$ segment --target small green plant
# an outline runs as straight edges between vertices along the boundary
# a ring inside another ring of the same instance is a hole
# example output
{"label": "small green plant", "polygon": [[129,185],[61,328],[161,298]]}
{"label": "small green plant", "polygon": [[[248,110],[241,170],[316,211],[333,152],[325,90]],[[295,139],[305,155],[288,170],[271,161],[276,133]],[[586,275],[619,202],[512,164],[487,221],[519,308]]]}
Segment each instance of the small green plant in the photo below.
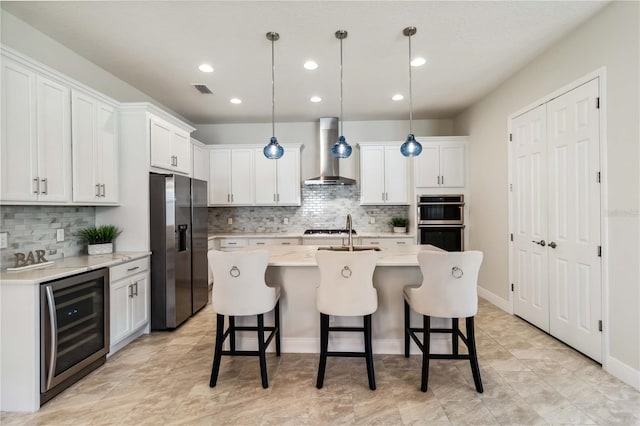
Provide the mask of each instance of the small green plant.
{"label": "small green plant", "polygon": [[115,239],[122,231],[113,225],[103,225],[98,227],[93,226],[82,229],[79,233],[80,237],[84,240],[90,245],[99,244],[112,243]]}
{"label": "small green plant", "polygon": [[406,227],[408,224],[408,220],[407,218],[395,217],[390,220],[389,224],[394,227]]}

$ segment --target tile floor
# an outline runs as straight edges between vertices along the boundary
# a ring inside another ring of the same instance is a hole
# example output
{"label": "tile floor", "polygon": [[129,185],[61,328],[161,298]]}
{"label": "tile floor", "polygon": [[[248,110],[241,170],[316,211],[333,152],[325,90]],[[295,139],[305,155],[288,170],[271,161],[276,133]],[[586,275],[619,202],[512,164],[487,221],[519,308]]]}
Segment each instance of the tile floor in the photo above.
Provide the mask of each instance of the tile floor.
{"label": "tile floor", "polygon": [[420,357],[416,356],[382,355],[375,357],[377,391],[368,390],[364,359],[331,358],[328,362],[324,389],[315,389],[317,354],[284,354],[279,358],[272,354],[268,356],[270,388],[261,389],[257,357],[224,357],[217,388],[208,387],[213,348],[215,316],[209,306],[174,332],[157,332],[144,336],[110,358],[106,364],[45,405],[38,413],[1,413],[1,425],[70,425],[161,425],[165,424],[208,425],[230,424],[245,425],[323,425],[327,424],[434,425],[465,424],[488,425],[576,424],[583,425],[640,425],[640,393],[606,373],[596,364],[524,322],[481,300],[476,322],[479,359],[485,392],[476,394],[467,361],[433,361],[430,372],[429,392],[419,392]]}

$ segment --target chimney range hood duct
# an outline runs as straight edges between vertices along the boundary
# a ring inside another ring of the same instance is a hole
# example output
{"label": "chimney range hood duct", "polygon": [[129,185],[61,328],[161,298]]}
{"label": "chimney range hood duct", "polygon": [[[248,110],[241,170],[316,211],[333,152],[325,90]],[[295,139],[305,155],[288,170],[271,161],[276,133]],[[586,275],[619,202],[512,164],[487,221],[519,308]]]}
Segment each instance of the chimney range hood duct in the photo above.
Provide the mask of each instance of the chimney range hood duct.
{"label": "chimney range hood duct", "polygon": [[353,185],[357,182],[353,179],[339,176],[339,162],[338,158],[334,157],[331,152],[331,148],[338,138],[338,117],[320,118],[319,150],[318,148],[320,167],[320,176],[304,181],[305,185]]}

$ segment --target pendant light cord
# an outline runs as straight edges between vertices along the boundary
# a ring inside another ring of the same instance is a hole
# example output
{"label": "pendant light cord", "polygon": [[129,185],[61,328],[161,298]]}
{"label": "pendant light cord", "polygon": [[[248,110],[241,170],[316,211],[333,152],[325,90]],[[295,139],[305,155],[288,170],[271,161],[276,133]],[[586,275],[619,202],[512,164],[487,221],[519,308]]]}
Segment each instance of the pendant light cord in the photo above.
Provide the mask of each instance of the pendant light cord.
{"label": "pendant light cord", "polygon": [[412,134],[412,101],[412,72],[411,67],[412,69],[411,62],[411,35],[410,33],[408,37],[409,41],[409,90],[410,112],[410,128],[409,133]]}
{"label": "pendant light cord", "polygon": [[271,71],[272,83],[272,136],[275,137],[275,72],[274,49],[274,39],[272,36],[271,41],[271,51],[272,67]]}
{"label": "pendant light cord", "polygon": [[344,39],[340,38],[340,136],[344,135],[343,134],[343,48],[342,44]]}

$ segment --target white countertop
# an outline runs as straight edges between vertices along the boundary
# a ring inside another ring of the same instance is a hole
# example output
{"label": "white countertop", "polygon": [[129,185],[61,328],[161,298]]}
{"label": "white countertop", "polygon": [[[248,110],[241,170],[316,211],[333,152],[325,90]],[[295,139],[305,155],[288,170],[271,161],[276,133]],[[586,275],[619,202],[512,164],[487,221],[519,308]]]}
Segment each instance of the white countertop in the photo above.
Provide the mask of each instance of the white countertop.
{"label": "white countertop", "polygon": [[[315,255],[319,246],[314,246],[307,245],[303,246],[272,246],[265,248],[270,252],[269,266],[294,266],[298,267],[303,266],[317,266]],[[430,245],[410,245],[396,247],[382,248],[378,252],[379,258],[377,262],[377,266],[418,266],[417,253],[424,250],[441,251],[441,249]],[[255,250],[255,248],[250,248],[246,251]]]}
{"label": "white countertop", "polygon": [[[349,234],[312,234],[304,235],[302,230],[299,232],[289,232],[285,233],[281,232],[263,233],[231,233],[209,234],[208,239],[210,240],[224,238],[312,238],[322,239],[331,238],[347,238]],[[354,238],[359,238],[363,237],[368,238],[412,238],[416,235],[407,233],[379,232],[362,232],[354,235]]]}
{"label": "white countertop", "polygon": [[113,253],[100,255],[87,255],[57,259],[53,263],[42,267],[13,272],[8,272],[4,269],[0,274],[0,283],[3,285],[32,285],[77,274],[80,273],[105,267],[109,267],[148,256],[152,253],[150,252],[117,252]]}

